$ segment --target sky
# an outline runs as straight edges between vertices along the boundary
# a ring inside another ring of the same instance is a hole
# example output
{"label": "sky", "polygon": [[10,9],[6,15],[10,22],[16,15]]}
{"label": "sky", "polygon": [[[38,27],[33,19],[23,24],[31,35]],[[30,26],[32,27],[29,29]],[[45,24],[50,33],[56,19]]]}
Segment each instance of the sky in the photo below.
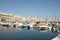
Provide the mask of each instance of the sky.
{"label": "sky", "polygon": [[0,12],[10,13],[13,14],[17,14],[24,17],[39,17],[37,18],[42,17],[60,17],[60,0],[0,0]]}

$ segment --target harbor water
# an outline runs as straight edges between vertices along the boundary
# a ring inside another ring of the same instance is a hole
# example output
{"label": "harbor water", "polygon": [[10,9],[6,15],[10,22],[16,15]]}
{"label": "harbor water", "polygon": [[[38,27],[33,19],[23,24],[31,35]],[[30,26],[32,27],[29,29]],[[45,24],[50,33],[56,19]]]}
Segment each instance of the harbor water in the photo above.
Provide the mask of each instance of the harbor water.
{"label": "harbor water", "polygon": [[48,29],[49,30],[40,30],[37,28],[29,28],[31,29],[25,28],[13,28],[1,27],[0,25],[0,40],[50,40],[59,34],[57,33],[59,32],[52,32],[52,31]]}

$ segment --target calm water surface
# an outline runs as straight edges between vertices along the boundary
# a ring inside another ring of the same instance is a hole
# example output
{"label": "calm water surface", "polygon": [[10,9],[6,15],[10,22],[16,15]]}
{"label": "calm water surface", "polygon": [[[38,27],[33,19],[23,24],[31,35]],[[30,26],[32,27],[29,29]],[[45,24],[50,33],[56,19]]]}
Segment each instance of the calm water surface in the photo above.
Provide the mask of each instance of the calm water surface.
{"label": "calm water surface", "polygon": [[48,30],[45,32],[39,30],[34,28],[32,28],[28,30],[27,28],[23,29],[19,28],[13,28],[11,29],[7,28],[3,27],[5,28],[0,28],[0,40],[50,40],[59,34],[56,32],[57,33],[52,32],[49,30]]}

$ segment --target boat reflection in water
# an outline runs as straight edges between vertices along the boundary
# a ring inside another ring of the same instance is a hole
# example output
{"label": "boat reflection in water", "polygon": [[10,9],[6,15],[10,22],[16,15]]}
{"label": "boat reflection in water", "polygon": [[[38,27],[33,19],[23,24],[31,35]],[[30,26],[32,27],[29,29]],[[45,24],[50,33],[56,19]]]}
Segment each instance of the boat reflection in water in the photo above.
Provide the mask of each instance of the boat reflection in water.
{"label": "boat reflection in water", "polygon": [[47,32],[48,30],[49,29],[40,28],[35,29],[38,30],[40,32]]}
{"label": "boat reflection in water", "polygon": [[12,28],[10,28],[6,25],[1,26],[0,24],[1,28],[0,26],[0,31],[3,31],[7,30],[5,31],[12,30],[10,31],[16,30],[14,31],[18,30],[17,31],[21,29],[22,30],[33,30],[33,29],[37,30],[41,32],[46,32],[50,30],[52,32],[59,32],[59,30],[55,27],[50,27],[52,28],[48,27],[50,28],[46,27],[42,26],[44,27],[39,26],[41,27],[30,27],[29,25],[27,26],[28,25],[18,26],[18,27],[15,25],[14,24]]}

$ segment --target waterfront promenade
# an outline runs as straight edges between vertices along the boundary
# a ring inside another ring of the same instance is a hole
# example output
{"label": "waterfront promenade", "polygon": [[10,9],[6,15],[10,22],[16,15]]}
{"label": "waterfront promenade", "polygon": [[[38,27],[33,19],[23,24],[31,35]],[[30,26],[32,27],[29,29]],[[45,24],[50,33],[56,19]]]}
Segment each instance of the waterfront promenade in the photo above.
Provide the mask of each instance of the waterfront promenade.
{"label": "waterfront promenade", "polygon": [[60,40],[60,35],[57,36],[51,40]]}

